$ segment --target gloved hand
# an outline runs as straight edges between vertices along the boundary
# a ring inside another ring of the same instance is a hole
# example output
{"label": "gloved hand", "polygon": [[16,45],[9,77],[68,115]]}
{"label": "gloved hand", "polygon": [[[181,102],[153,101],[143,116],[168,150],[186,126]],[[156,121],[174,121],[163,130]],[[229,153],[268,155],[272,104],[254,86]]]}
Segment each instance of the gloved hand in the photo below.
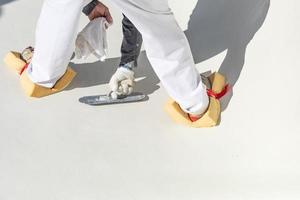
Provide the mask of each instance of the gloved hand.
{"label": "gloved hand", "polygon": [[134,72],[131,70],[127,68],[123,67],[119,67],[115,73],[112,77],[109,83],[109,84],[111,91],[112,91],[111,96],[113,99],[117,99],[119,97],[117,96],[127,95],[131,94],[133,92],[133,88],[135,83],[134,79]]}

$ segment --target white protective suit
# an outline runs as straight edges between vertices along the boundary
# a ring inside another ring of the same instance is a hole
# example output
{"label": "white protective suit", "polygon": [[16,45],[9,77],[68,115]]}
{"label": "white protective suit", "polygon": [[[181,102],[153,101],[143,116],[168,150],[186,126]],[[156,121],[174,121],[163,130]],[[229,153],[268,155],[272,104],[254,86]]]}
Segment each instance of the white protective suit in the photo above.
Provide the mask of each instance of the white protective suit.
{"label": "white protective suit", "polygon": [[[151,64],[170,96],[187,112],[193,114],[202,114],[207,108],[209,101],[204,84],[202,84],[200,76],[196,69],[188,42],[183,32],[178,25],[168,4],[167,0],[111,0],[132,22],[142,34],[147,55]],[[35,53],[31,64],[27,71],[30,78],[33,82],[46,87],[52,87],[59,78],[65,73],[72,54],[74,50],[74,45],[78,27],[79,19],[83,7],[91,1],[85,0],[45,0],[37,26],[36,35]]]}

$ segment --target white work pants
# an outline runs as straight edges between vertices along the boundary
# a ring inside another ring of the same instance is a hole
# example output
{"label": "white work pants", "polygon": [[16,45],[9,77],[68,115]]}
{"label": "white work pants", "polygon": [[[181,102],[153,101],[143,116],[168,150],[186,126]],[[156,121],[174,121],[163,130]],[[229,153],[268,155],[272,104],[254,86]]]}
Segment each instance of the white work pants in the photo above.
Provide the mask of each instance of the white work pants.
{"label": "white work pants", "polygon": [[[209,102],[205,87],[202,82],[194,63],[189,45],[184,34],[178,25],[168,5],[167,0],[111,0],[135,25],[142,34],[147,55],[151,64],[170,96],[187,112],[194,114],[199,114],[205,111]],[[75,39],[77,32],[79,19],[83,6],[87,4],[89,0],[46,0],[43,6],[36,32],[36,36],[35,53],[31,64],[28,70],[29,76],[33,82],[46,87],[52,87],[55,83],[65,72],[74,48]]]}

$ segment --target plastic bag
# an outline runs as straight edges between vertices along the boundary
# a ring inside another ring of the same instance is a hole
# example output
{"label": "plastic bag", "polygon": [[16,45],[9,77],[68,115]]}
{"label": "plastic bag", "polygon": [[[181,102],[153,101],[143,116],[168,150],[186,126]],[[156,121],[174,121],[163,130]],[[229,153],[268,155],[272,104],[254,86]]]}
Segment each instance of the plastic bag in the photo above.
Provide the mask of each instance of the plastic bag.
{"label": "plastic bag", "polygon": [[107,54],[107,47],[108,49],[106,30],[110,25],[105,18],[101,17],[97,18],[92,21],[78,34],[75,45],[76,45],[75,52],[76,57],[79,59],[85,59],[91,55],[92,54],[102,61],[105,61]]}

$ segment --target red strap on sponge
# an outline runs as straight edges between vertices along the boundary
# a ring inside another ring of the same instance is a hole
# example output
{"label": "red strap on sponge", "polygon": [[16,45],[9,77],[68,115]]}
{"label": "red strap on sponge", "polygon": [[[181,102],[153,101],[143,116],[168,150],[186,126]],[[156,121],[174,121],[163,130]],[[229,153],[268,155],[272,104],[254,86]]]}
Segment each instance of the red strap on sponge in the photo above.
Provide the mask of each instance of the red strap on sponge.
{"label": "red strap on sponge", "polygon": [[[230,84],[227,84],[220,93],[217,93],[215,92],[211,89],[207,89],[207,92],[208,96],[212,97],[219,100],[220,99],[228,93],[228,91],[232,88],[228,85]],[[193,122],[194,122],[200,119],[199,117],[195,117],[190,115],[189,113],[188,116],[192,123]]]}
{"label": "red strap on sponge", "polygon": [[25,64],[23,68],[21,70],[19,74],[20,75],[22,75],[24,71],[28,68],[29,64],[28,62],[27,64]]}
{"label": "red strap on sponge", "polygon": [[195,117],[190,115],[189,113],[188,116],[191,122],[194,122],[200,119],[199,117]]}
{"label": "red strap on sponge", "polygon": [[215,92],[211,89],[207,89],[207,92],[208,96],[212,97],[219,100],[220,99],[227,94],[231,87],[230,88],[229,84],[227,84],[220,93],[217,93]]}

